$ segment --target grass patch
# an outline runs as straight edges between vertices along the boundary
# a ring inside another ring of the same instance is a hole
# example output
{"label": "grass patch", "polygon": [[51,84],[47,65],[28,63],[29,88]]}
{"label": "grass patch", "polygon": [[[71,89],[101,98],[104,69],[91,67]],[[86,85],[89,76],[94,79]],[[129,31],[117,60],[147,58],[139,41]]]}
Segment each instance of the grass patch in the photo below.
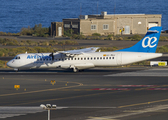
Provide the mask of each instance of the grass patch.
{"label": "grass patch", "polygon": [[48,40],[44,41],[39,41],[35,42],[37,41],[28,40],[24,40],[18,41],[14,39],[6,38],[0,38],[0,44],[2,44],[4,46],[47,46],[62,45],[77,45],[79,44],[75,41],[69,40],[58,41],[54,40],[46,41]]}
{"label": "grass patch", "polygon": [[42,27],[42,24],[38,24],[37,26],[37,24],[33,27],[31,29],[29,25],[28,28],[22,28],[20,32],[20,35],[28,35],[35,36],[44,37],[48,37],[50,34],[50,27],[48,28]]}
{"label": "grass patch", "polygon": [[7,61],[1,61],[0,59],[0,68],[10,68],[6,65],[7,63]]}
{"label": "grass patch", "polygon": [[124,40],[128,40],[137,41],[141,40],[143,37],[140,35],[135,35],[128,37],[124,37]]}

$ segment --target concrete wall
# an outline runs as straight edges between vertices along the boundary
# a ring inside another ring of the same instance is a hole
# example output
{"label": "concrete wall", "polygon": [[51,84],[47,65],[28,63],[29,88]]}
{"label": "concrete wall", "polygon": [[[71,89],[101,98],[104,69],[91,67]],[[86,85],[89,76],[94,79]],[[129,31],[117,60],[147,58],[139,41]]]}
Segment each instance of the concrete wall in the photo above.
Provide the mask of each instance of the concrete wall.
{"label": "concrete wall", "polygon": [[147,32],[146,19],[147,18],[133,18],[133,25],[132,34],[145,34]]}
{"label": "concrete wall", "polygon": [[[155,15],[137,14],[118,14],[114,15],[88,15],[88,18],[86,19],[63,19],[63,24],[70,24],[70,28],[66,28],[64,27],[65,30],[72,29],[73,29],[75,34],[79,33],[83,33],[85,35],[90,35],[94,33],[99,33],[103,35],[114,34],[121,34],[120,30],[122,30],[122,34],[144,34],[147,32],[147,28],[149,28],[149,25],[150,23],[150,27],[152,23],[156,24],[155,23],[159,25],[157,26],[161,26],[161,19],[162,15]],[[74,24],[78,24],[78,28],[72,28],[73,23]],[[92,25],[96,25],[96,29],[94,30],[90,29]],[[108,29],[103,29],[103,25],[108,25]]]}
{"label": "concrete wall", "polygon": [[[149,23],[158,23],[158,26],[161,26],[161,15],[145,15],[141,14],[143,15],[116,15],[116,19],[115,19],[117,27],[115,31],[116,34],[120,34],[119,30],[120,32],[120,28],[121,29],[125,28],[125,26],[129,26],[130,28],[130,34],[145,34],[147,32],[147,28],[149,28]],[[121,32],[124,34],[125,34],[125,31]]]}
{"label": "concrete wall", "polygon": [[[113,34],[114,32],[114,20],[108,19],[107,20],[103,19],[92,19],[88,20],[81,20],[80,23],[80,32],[81,32],[85,35],[89,35],[95,33],[99,33],[103,35],[106,34],[104,35]],[[94,30],[91,29],[91,25],[96,25],[96,29]],[[103,25],[108,25],[108,29],[103,29]]]}
{"label": "concrete wall", "polygon": [[50,35],[53,36],[58,36],[58,28],[61,27],[62,29],[62,36],[63,34],[63,30],[64,32],[63,27],[63,23],[61,22],[52,22],[51,25],[51,31]]}

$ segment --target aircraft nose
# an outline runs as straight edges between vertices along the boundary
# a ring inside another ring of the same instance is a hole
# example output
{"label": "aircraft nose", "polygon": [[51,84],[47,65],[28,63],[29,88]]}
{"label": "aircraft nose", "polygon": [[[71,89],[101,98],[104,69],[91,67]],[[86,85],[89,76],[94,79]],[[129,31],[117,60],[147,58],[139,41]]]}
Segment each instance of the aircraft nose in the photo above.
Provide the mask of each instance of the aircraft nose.
{"label": "aircraft nose", "polygon": [[11,67],[11,61],[9,61],[8,63],[7,61],[7,66],[10,67]]}

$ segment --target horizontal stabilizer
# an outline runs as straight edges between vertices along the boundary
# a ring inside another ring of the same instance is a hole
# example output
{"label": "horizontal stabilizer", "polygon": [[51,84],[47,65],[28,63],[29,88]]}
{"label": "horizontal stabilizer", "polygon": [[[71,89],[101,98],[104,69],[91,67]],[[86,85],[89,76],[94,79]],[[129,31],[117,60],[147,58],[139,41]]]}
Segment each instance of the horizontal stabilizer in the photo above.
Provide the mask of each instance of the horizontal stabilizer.
{"label": "horizontal stabilizer", "polygon": [[147,32],[155,33],[159,33],[159,31],[155,30],[148,30]]}

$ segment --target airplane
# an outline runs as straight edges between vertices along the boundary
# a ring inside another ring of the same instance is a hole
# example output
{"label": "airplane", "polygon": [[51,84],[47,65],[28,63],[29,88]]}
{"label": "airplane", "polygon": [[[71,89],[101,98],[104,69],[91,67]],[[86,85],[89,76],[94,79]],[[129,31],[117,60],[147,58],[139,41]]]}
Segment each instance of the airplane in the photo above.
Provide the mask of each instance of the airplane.
{"label": "airplane", "polygon": [[7,66],[14,68],[15,71],[22,69],[45,68],[53,68],[72,69],[74,73],[75,72],[79,72],[77,71],[95,67],[120,66],[121,66],[133,63],[160,57],[162,56],[162,53],[155,53],[157,47],[161,32],[162,27],[157,26],[155,27],[151,27],[147,32],[144,38],[134,45],[134,46],[127,48],[119,50],[107,52],[97,52],[95,51],[99,48],[98,47],[94,47],[82,49],[65,51],[59,51],[55,53],[28,53],[16,55],[14,58],[7,63]]}

